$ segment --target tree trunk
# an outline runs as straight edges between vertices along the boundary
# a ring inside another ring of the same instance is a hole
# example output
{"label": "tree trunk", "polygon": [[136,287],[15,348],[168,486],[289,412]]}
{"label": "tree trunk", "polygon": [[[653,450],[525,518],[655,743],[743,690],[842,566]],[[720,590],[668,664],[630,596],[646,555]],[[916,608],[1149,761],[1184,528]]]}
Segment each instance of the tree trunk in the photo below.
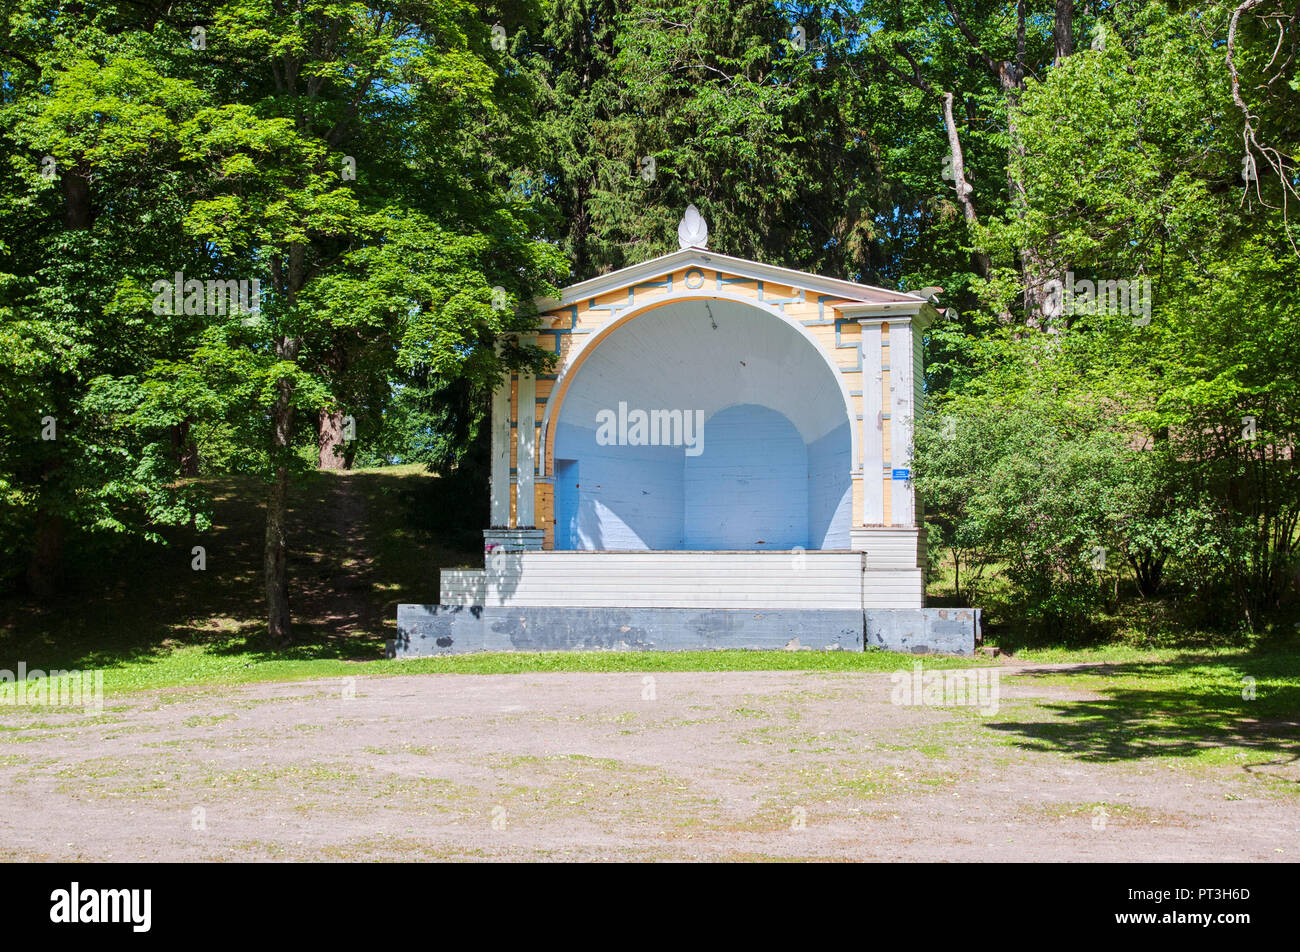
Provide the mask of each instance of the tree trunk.
{"label": "tree trunk", "polygon": [[[965,176],[964,156],[954,116],[954,93],[945,90],[940,93],[944,121],[952,160],[952,168],[958,200],[967,221],[971,227],[972,238],[979,221],[971,196],[973,188],[968,182]],[[982,278],[989,279],[992,273],[991,259],[987,252],[978,249],[973,253],[977,271]]]}
{"label": "tree trunk", "polygon": [[181,476],[187,478],[197,477],[199,473],[199,458],[196,444],[190,436],[192,418],[187,418],[178,423],[170,426],[169,430],[173,452],[175,456]]}
{"label": "tree trunk", "polygon": [[[291,379],[283,378],[277,382],[277,397],[272,407],[273,439],[271,455],[274,474],[267,500],[264,557],[264,572],[268,619],[268,634],[273,645],[284,647],[293,643],[287,571],[287,504],[289,477],[288,457],[292,450],[292,436],[294,417],[293,399],[295,387]],[[297,338],[281,337],[276,340],[276,356],[286,360],[295,360],[301,343]]]}
{"label": "tree trunk", "polygon": [[286,537],[288,474],[287,466],[282,465],[276,468],[267,501],[264,559],[265,586],[268,612],[268,635],[275,646],[286,646],[292,643],[292,638],[287,571],[287,541]]}
{"label": "tree trunk", "polygon": [[[37,496],[33,553],[27,567],[26,579],[29,590],[36,598],[47,599],[55,594],[61,581],[65,524],[63,514],[51,505],[51,498],[56,496],[64,461],[60,448],[66,438],[66,426],[70,416],[55,411],[57,423],[60,428],[59,437],[50,448],[52,456],[44,462],[41,486]],[[93,222],[89,174],[83,167],[79,167],[62,172],[61,179],[64,202],[64,220],[68,230],[89,230]]]}
{"label": "tree trunk", "polygon": [[[1046,313],[1049,294],[1048,281],[1054,277],[1060,280],[1059,266],[1043,260],[1035,248],[1024,248],[1022,252],[1025,322],[1027,326],[1041,329],[1046,327],[1051,316]],[[1060,66],[1064,60],[1074,53],[1072,26],[1075,0],[1056,0],[1053,26],[1054,66]],[[1018,213],[1023,215],[1025,195],[1022,182],[1017,179],[1012,194],[1013,201],[1019,201]],[[1024,158],[1024,143],[1013,133],[1012,141],[1020,159]]]}
{"label": "tree trunk", "polygon": [[319,414],[318,465],[319,470],[338,471],[350,469],[351,462],[344,437],[344,426],[345,416],[341,409],[322,409]]}
{"label": "tree trunk", "polygon": [[57,593],[61,577],[64,528],[64,517],[41,508],[36,512],[35,533],[35,545],[32,557],[28,564],[26,579],[28,588],[32,595],[41,600],[49,599]]}
{"label": "tree trunk", "polygon": [[[1028,198],[1022,177],[1026,148],[1019,131],[1017,113],[1025,75],[1026,12],[1023,0],[1017,2],[1017,39],[1016,58],[1014,62],[1004,61],[998,64],[998,80],[1006,99],[1008,142],[1007,165],[1008,197],[1017,217],[1023,218],[1027,211]],[[1046,325],[1046,305],[1049,296],[1047,266],[1035,247],[1020,248],[1023,295],[1024,322],[1027,327],[1042,330]]]}
{"label": "tree trunk", "polygon": [[[1046,329],[1048,320],[1049,281],[1052,275],[1050,266],[1033,246],[1020,248],[1023,292],[1024,322],[1027,327],[1040,330]],[[1009,198],[1017,216],[1023,218],[1027,211],[1028,198],[1020,170],[1027,151],[1019,132],[1016,114],[1020,89],[1020,83],[1009,85],[1004,79],[1004,90],[1008,98],[1008,135],[1010,142],[1008,152],[1008,178]]]}
{"label": "tree trunk", "polygon": [[[323,407],[319,414],[318,441],[318,469],[328,471],[349,470],[351,466],[352,453],[345,427],[346,415],[341,407]],[[345,380],[349,365],[348,352],[342,339],[336,339],[324,362],[333,385],[335,394],[340,396],[346,391]]]}
{"label": "tree trunk", "polygon": [[65,225],[72,230],[84,230],[91,228],[93,216],[88,175],[79,169],[74,169],[62,173],[62,182],[65,206]]}
{"label": "tree trunk", "polygon": [[1072,33],[1072,22],[1074,10],[1074,0],[1056,0],[1053,33],[1055,49],[1054,65],[1058,66],[1074,52],[1074,43]]}

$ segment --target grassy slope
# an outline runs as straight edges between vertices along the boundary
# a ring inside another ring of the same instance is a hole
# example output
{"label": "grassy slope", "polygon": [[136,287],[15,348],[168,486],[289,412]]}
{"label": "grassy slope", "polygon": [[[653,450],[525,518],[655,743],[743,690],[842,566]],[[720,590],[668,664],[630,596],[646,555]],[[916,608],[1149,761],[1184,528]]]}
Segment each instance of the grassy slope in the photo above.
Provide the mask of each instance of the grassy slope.
{"label": "grassy slope", "polygon": [[[316,663],[382,659],[384,641],[394,633],[397,603],[435,600],[437,567],[469,563],[475,556],[466,531],[435,532],[421,522],[421,513],[445,513],[455,501],[441,498],[440,481],[413,466],[340,475],[315,473],[292,495],[290,518],[291,601],[299,647],[273,658],[264,636],[261,560],[263,526],[262,489],[256,481],[232,479],[215,482],[214,526],[202,535],[189,530],[168,532],[168,546],[137,544],[125,552],[80,566],[60,599],[43,607],[11,595],[0,602],[0,666],[12,669],[19,659],[34,667],[138,669],[139,679],[174,683],[253,670],[265,664],[291,671]],[[197,544],[206,549],[206,570],[193,570],[191,550]]]}

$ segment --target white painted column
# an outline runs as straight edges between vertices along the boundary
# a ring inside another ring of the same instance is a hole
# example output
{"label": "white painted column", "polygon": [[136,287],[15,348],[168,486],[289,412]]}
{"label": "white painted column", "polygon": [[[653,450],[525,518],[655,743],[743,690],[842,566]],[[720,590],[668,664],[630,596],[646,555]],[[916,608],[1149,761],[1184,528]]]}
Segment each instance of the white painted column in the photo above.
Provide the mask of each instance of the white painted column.
{"label": "white painted column", "polygon": [[[893,471],[902,470],[911,471],[913,442],[914,406],[914,324],[909,320],[890,319],[890,387],[891,467]],[[915,527],[915,495],[912,480],[894,479],[891,484],[891,522],[895,527]]]}
{"label": "white painted column", "polygon": [[518,444],[516,467],[516,528],[530,528],[535,526],[535,494],[534,490],[537,448],[535,418],[536,377],[531,374],[521,373],[518,378],[517,436]]}
{"label": "white painted column", "polygon": [[879,320],[862,322],[862,341],[863,419],[861,423],[863,493],[864,507],[862,525],[880,525],[884,523],[882,474],[883,470],[883,411],[882,330]]}
{"label": "white painted column", "polygon": [[509,523],[510,497],[510,451],[511,431],[510,408],[510,374],[506,373],[497,384],[492,396],[491,411],[490,512],[490,527],[507,527]]}

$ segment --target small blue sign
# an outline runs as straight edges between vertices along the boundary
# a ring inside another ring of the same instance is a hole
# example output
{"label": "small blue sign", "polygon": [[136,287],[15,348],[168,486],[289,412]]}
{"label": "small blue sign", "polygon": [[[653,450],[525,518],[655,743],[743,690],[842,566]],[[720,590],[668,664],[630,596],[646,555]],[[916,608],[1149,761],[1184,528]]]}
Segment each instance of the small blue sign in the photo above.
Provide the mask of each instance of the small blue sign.
{"label": "small blue sign", "polygon": [[910,479],[910,473],[909,469],[892,469],[892,480],[906,480]]}

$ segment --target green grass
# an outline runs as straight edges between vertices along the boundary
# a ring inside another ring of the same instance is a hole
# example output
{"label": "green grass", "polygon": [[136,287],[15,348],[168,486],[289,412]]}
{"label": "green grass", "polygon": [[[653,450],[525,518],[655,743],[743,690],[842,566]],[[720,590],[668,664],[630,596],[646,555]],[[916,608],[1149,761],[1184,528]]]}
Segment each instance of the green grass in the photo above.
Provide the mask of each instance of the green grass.
{"label": "green grass", "polygon": [[1161,757],[1211,765],[1224,762],[1225,752],[1239,766],[1289,768],[1300,760],[1300,646],[1293,641],[1235,649],[1169,653],[1164,657],[1126,657],[1127,652],[1094,651],[1091,666],[1066,670],[1029,671],[1011,680],[1041,688],[1064,687],[1093,694],[1094,698],[1042,701],[1030,707],[1007,707],[990,727],[1016,738],[1018,745],[1033,750],[1052,751],[1085,760],[1102,762]]}
{"label": "green grass", "polygon": [[[972,716],[971,730],[991,731],[1009,746],[1094,762],[1161,760],[1206,769],[1230,767],[1266,775],[1281,771],[1289,775],[1300,756],[1300,652],[1294,644],[1137,658],[1123,651],[1108,659],[1099,650],[1091,654],[1092,666],[1069,669],[1001,668],[1003,682],[1028,698],[1005,703],[994,718]],[[345,678],[361,675],[546,673],[553,672],[795,671],[851,674],[908,670],[917,658],[878,650],[861,653],[809,651],[615,652],[493,653],[393,661],[323,657],[307,646],[285,656],[250,650],[233,641],[180,647],[121,662],[105,671],[105,688],[110,697],[143,690],[191,687],[201,691],[249,682],[325,679],[322,690],[342,691]],[[951,657],[926,657],[928,667],[959,667],[992,662]],[[955,737],[928,737],[923,754],[943,758]],[[1270,789],[1278,796],[1300,796],[1300,785],[1278,776]],[[748,703],[732,712],[737,720],[766,720]],[[1070,698],[1034,696],[1037,689],[1052,690],[1071,688]],[[163,692],[161,702],[195,696]],[[830,738],[807,738],[815,746],[830,743]],[[11,714],[31,716],[20,708],[8,708]],[[200,726],[208,722],[200,718],[185,722]]]}
{"label": "green grass", "polygon": [[[780,671],[887,672],[911,667],[915,657],[889,652],[765,651],[525,652],[487,653],[402,660],[356,660],[305,656],[309,653],[294,649],[282,656],[217,644],[179,647],[105,667],[105,693],[109,695],[162,688],[351,677],[446,673],[496,674],[574,672],[633,673],[706,671]],[[948,656],[933,656],[924,661],[928,667],[964,667],[982,662]]]}

